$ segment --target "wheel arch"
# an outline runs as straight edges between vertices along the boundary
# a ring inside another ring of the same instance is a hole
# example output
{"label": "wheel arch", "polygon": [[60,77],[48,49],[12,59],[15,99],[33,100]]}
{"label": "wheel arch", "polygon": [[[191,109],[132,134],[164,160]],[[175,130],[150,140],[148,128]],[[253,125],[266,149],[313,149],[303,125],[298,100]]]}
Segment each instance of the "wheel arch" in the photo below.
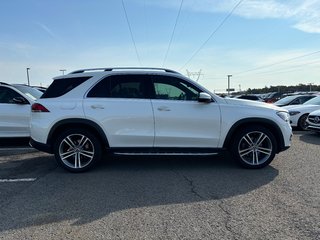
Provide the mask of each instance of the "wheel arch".
{"label": "wheel arch", "polygon": [[233,125],[230,129],[225,139],[223,146],[223,148],[229,148],[232,143],[232,139],[233,139],[238,130],[248,126],[257,125],[259,125],[268,128],[274,136],[277,142],[276,151],[276,153],[278,153],[283,149],[284,149],[285,145],[281,129],[279,127],[276,123],[271,120],[262,118],[247,118],[238,121],[235,123]]}
{"label": "wheel arch", "polygon": [[107,137],[104,132],[102,128],[96,123],[90,120],[86,119],[71,118],[69,119],[65,119],[58,122],[54,124],[50,131],[48,135],[47,142],[48,145],[50,146],[51,150],[53,149],[54,141],[60,133],[66,129],[75,128],[81,128],[89,130],[99,139],[104,146],[109,147],[109,143]]}

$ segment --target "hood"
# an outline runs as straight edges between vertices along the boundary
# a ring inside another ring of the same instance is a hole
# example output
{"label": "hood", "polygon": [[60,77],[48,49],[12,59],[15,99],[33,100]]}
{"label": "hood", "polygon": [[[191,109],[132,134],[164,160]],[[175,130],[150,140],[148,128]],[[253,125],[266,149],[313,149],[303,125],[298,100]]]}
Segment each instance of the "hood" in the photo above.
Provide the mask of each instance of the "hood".
{"label": "hood", "polygon": [[234,105],[244,106],[253,107],[265,108],[277,110],[281,111],[285,110],[283,108],[276,106],[272,104],[256,101],[240,99],[229,98],[225,98],[226,103]]}
{"label": "hood", "polygon": [[320,113],[320,109],[316,110],[310,113],[310,115],[318,115],[319,117]]}
{"label": "hood", "polygon": [[299,107],[303,106],[307,106],[306,105],[300,104],[296,105],[291,105],[283,106],[282,108],[289,110]]}
{"label": "hood", "polygon": [[[310,112],[320,109],[320,105],[296,105],[295,107],[287,108],[286,109],[290,111],[298,111],[302,112],[302,111],[306,112]],[[284,106],[283,108],[285,108]]]}

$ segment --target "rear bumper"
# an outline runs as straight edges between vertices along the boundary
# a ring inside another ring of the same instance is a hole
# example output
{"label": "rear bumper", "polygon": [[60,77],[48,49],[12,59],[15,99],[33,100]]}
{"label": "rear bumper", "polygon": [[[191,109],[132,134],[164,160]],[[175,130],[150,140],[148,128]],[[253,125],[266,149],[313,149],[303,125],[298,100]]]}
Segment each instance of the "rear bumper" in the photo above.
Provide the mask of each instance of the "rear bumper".
{"label": "rear bumper", "polygon": [[52,154],[53,152],[51,145],[42,143],[36,141],[31,138],[29,142],[29,145],[34,148],[40,151],[41,151],[45,152],[50,153]]}

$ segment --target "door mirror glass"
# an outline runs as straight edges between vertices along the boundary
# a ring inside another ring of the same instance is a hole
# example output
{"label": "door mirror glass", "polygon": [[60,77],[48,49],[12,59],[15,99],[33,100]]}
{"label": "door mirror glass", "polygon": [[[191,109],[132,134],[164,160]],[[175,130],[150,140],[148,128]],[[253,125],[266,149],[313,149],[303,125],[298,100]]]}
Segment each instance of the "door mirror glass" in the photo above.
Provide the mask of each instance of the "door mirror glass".
{"label": "door mirror glass", "polygon": [[198,101],[200,102],[204,102],[208,103],[212,101],[212,98],[209,94],[204,92],[200,92],[199,94]]}

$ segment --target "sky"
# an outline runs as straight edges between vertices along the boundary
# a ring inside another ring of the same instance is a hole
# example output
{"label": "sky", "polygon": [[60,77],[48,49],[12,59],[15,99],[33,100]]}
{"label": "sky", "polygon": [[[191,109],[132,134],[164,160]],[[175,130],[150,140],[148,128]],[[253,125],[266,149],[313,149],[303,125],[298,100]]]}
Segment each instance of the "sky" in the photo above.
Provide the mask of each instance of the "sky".
{"label": "sky", "polygon": [[81,68],[110,67],[162,67],[172,69],[190,77],[214,92],[225,92],[227,87],[227,75],[233,75],[230,79],[230,87],[238,91],[250,88],[260,88],[279,85],[320,84],[320,0],[161,0],[54,0],[12,0],[0,2],[0,60],[1,82],[14,83],[27,83],[27,68],[30,68],[29,73],[31,85],[47,86],[52,82],[52,78]]}

